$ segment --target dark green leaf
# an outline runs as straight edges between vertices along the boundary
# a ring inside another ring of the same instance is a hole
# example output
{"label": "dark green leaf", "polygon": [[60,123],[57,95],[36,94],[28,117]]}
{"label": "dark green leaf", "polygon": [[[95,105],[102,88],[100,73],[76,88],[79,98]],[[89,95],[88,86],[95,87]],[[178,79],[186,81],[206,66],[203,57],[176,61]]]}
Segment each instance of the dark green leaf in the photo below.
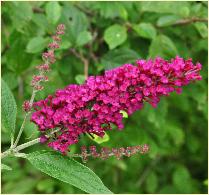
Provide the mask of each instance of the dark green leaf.
{"label": "dark green leaf", "polygon": [[128,17],[128,13],[124,6],[121,2],[111,2],[111,6],[105,2],[97,2],[97,3],[93,5],[93,9],[99,10],[101,16],[105,18],[111,18],[111,19],[113,18],[120,17],[124,19],[125,21]]}
{"label": "dark green leaf", "polygon": [[185,135],[182,129],[176,125],[172,124],[169,124],[168,128],[167,126],[167,129],[171,137],[172,138],[175,145],[180,145],[184,143]]}
{"label": "dark green leaf", "polygon": [[12,38],[11,41],[11,43],[12,47],[7,51],[6,60],[6,64],[8,68],[9,69],[13,71],[18,75],[24,70],[28,68],[29,68],[31,61],[33,56],[23,51],[25,51],[26,45],[28,42],[26,41],[24,36],[21,37],[19,33],[15,32],[12,34],[10,38]]}
{"label": "dark green leaf", "polygon": [[8,85],[11,90],[15,89],[18,85],[18,79],[16,74],[11,72],[9,72],[3,75],[3,79]]}
{"label": "dark green leaf", "polygon": [[138,35],[144,38],[153,39],[155,38],[157,33],[155,29],[151,23],[141,23],[137,25],[133,25],[133,29],[135,30]]}
{"label": "dark green leaf", "polygon": [[111,69],[115,67],[119,66],[126,63],[132,63],[136,61],[140,56],[139,54],[134,51],[130,49],[117,49],[110,51],[102,57],[102,63],[105,67],[105,69]]}
{"label": "dark green leaf", "polygon": [[42,192],[51,193],[53,193],[54,188],[56,184],[54,180],[50,179],[45,179],[40,181],[39,181],[37,185],[37,189]]}
{"label": "dark green leaf", "polygon": [[168,37],[164,35],[160,35],[156,37],[152,42],[149,49],[149,55],[150,57],[154,57],[159,56],[165,58],[175,57],[178,53],[175,45],[172,40]]}
{"label": "dark green leaf", "polygon": [[88,43],[92,40],[92,36],[90,32],[86,31],[84,31],[80,33],[79,34],[76,41],[76,45],[80,47]]}
{"label": "dark green leaf", "polygon": [[20,2],[14,1],[16,2],[9,2],[9,6],[10,14],[11,12],[10,16],[14,25],[18,31],[24,32],[22,28],[27,25],[27,24],[31,19],[33,15],[32,7],[29,2]]}
{"label": "dark green leaf", "polygon": [[44,39],[43,37],[35,37],[31,39],[28,43],[26,47],[26,51],[29,53],[38,53],[42,51],[43,49],[47,47],[46,42],[47,44],[48,39]]}
{"label": "dark green leaf", "polygon": [[152,193],[156,192],[156,190],[158,186],[158,180],[157,176],[155,172],[151,172],[153,173],[149,174],[146,180],[146,189],[148,193]]}
{"label": "dark green leaf", "polygon": [[142,2],[142,11],[154,12],[159,13],[171,13],[176,14],[181,16],[186,17],[188,16],[190,12],[189,5],[187,2],[162,2],[156,2],[148,1],[146,2]]}
{"label": "dark green leaf", "polygon": [[103,194],[103,193],[107,194],[112,193],[104,185],[100,179],[95,173],[85,166],[68,157],[55,152],[33,152],[35,153],[28,154],[26,158],[38,169],[47,174],[50,175],[50,176],[79,188],[88,193],[92,193],[92,194],[96,193]]}
{"label": "dark green leaf", "polygon": [[167,16],[163,16],[159,18],[157,22],[157,26],[162,27],[169,26],[176,23],[177,21],[181,19],[179,16],[173,15],[165,15]]}
{"label": "dark green leaf", "polygon": [[117,24],[116,24],[114,25],[113,25],[107,28],[104,33],[104,38],[110,49],[113,49],[125,42],[127,38],[127,34],[126,29],[125,27]]}
{"label": "dark green leaf", "polygon": [[[24,175],[25,177],[22,178],[17,180],[10,183],[11,182],[8,182],[4,189],[10,194],[28,194],[36,185],[37,181],[33,178],[27,177]],[[22,173],[23,175],[23,172]]]}
{"label": "dark green leaf", "polygon": [[3,130],[4,130],[10,133],[12,137],[14,136],[15,126],[16,120],[17,108],[15,100],[13,95],[7,84],[3,81],[5,80],[1,80],[1,121]]}
{"label": "dark green leaf", "polygon": [[201,36],[203,38],[207,38],[208,36],[208,28],[206,24],[202,22],[196,22],[194,25],[197,30]]}
{"label": "dark green leaf", "polygon": [[64,6],[63,9],[62,14],[60,20],[61,22],[65,24],[66,28],[66,36],[67,36],[69,41],[73,44],[76,44],[77,37],[81,32],[86,31],[89,25],[89,21],[87,19],[86,15],[82,12],[73,6],[69,4],[66,5],[68,6]]}
{"label": "dark green leaf", "polygon": [[178,166],[174,172],[172,177],[173,181],[173,183],[175,186],[179,191],[179,192],[184,193],[192,193],[192,188],[190,180],[191,178],[190,179],[190,174],[187,169],[186,167],[182,166]]}
{"label": "dark green leaf", "polygon": [[59,2],[47,2],[46,7],[46,14],[47,18],[50,23],[55,24],[57,23],[61,15],[61,5],[60,7]]}
{"label": "dark green leaf", "polygon": [[41,13],[36,13],[38,14],[34,14],[32,20],[37,26],[45,31],[49,30],[48,29],[49,23],[47,20],[45,15]]}

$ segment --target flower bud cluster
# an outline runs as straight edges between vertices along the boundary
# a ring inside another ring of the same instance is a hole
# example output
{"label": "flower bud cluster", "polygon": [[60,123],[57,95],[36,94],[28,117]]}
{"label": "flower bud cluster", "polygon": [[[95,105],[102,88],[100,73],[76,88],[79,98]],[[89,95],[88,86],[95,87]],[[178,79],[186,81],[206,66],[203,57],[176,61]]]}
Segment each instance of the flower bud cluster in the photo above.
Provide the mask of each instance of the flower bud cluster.
{"label": "flower bud cluster", "polygon": [[42,81],[48,81],[48,77],[44,75],[46,72],[50,71],[50,70],[49,66],[55,62],[56,61],[54,53],[54,50],[59,48],[59,44],[61,40],[61,38],[62,37],[58,36],[64,34],[65,27],[63,24],[59,24],[57,28],[56,34],[52,36],[53,42],[48,45],[48,51],[43,53],[42,56],[42,60],[43,58],[44,63],[36,67],[39,72],[38,71],[38,75],[34,75],[31,83],[32,87],[34,87],[35,90],[42,90],[43,88],[44,87],[40,85],[41,80]]}
{"label": "flower bud cluster", "polygon": [[[117,148],[113,148],[111,149],[106,147],[102,147],[100,151],[101,152],[97,152],[96,146],[90,146],[88,151],[86,146],[82,146],[81,149],[81,153],[80,157],[82,158],[83,162],[87,162],[88,161],[88,157],[90,157],[90,156],[94,158],[100,158],[103,160],[107,160],[105,159],[112,157],[110,156],[114,156],[117,157],[115,158],[119,160],[124,156],[129,157],[135,154],[139,153],[144,154],[148,152],[149,150],[149,146],[146,144],[142,145],[134,146],[124,148],[124,147]],[[76,154],[77,156],[80,154]]]}
{"label": "flower bud cluster", "polygon": [[[59,48],[59,42],[61,41],[61,37],[59,35],[65,34],[64,33],[65,27],[63,24],[59,24],[57,28],[56,34],[52,36],[53,42],[48,45],[48,51],[43,53],[42,56],[44,63],[40,65],[36,66],[37,71],[38,69],[38,74],[33,76],[31,83],[32,88],[33,86],[34,91],[39,91],[44,89],[44,88],[41,84],[40,86],[40,82],[44,82],[48,81],[48,77],[44,75],[45,73],[50,71],[50,67],[49,66],[57,60],[55,60],[54,51],[55,49]],[[29,101],[25,101],[23,104],[23,109],[25,112],[29,112],[32,105],[29,105]]]}
{"label": "flower bud cluster", "polygon": [[24,100],[22,107],[23,111],[28,112],[31,110],[30,102],[27,100],[25,102]]}
{"label": "flower bud cluster", "polygon": [[47,140],[49,146],[56,150],[63,152],[67,151],[69,146],[78,142],[79,135],[85,133],[91,133],[103,137],[106,130],[111,130],[112,124],[116,125],[119,129],[123,129],[123,117],[121,113],[121,109],[130,115],[136,111],[143,108],[144,103],[147,102],[156,108],[161,96],[169,96],[170,93],[175,91],[180,94],[183,85],[188,85],[191,81],[201,80],[199,73],[201,69],[201,63],[193,64],[191,59],[185,60],[177,56],[176,58],[167,61],[159,57],[153,60],[137,60],[136,65],[128,64],[107,71],[101,76],[89,76],[85,83],[81,85],[77,85],[73,84],[68,86],[64,89],[60,89],[56,91],[55,95],[50,95],[45,99],[34,103],[35,112],[31,115],[31,121],[38,125],[39,129],[44,136],[48,130],[49,131],[55,128],[60,128],[59,134],[54,140],[50,139]]}

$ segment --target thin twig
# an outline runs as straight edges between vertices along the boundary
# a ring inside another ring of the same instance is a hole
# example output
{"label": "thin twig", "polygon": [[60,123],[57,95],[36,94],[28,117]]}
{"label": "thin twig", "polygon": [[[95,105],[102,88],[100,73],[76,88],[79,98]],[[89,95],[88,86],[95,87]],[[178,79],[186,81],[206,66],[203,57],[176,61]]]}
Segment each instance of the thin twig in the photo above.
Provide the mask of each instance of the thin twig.
{"label": "thin twig", "polygon": [[97,34],[96,30],[93,34],[93,37],[91,43],[89,44],[89,48],[90,56],[93,60],[94,62],[98,63],[98,59],[93,50],[93,44],[96,39],[98,34]]}
{"label": "thin twig", "polygon": [[[176,21],[175,23],[171,24],[171,26],[179,26],[177,25],[181,26],[186,25],[197,22],[208,22],[208,19],[206,18],[187,18],[189,19],[184,19]],[[161,28],[163,27],[161,26],[155,25],[155,27],[160,29]]]}
{"label": "thin twig", "polygon": [[78,52],[74,49],[70,49],[71,52],[78,58],[83,62],[84,66],[84,75],[87,80],[88,76],[88,71],[89,63],[88,59],[86,59],[82,53],[83,52]]}
{"label": "thin twig", "polygon": [[36,139],[30,141],[20,145],[16,147],[14,151],[17,152],[26,148],[35,144],[40,143],[40,138],[36,138]]}
{"label": "thin twig", "polygon": [[16,147],[18,143],[20,138],[25,126],[25,123],[29,114],[30,113],[25,113],[25,115],[23,121],[23,122],[20,129],[17,137],[15,142],[12,146],[11,148],[15,148]]}
{"label": "thin twig", "polygon": [[40,142],[40,138],[37,138],[33,140],[25,143],[18,146],[14,149],[11,149],[10,147],[10,149],[6,151],[1,154],[1,159],[2,159],[11,154],[12,153],[18,153],[18,151],[22,150],[28,147],[38,143]]}
{"label": "thin twig", "polygon": [[82,7],[76,2],[75,2],[74,6],[78,9],[83,12],[87,15],[91,17],[94,16],[95,13],[91,12],[93,11],[88,11],[87,9]]}
{"label": "thin twig", "polygon": [[[25,126],[26,120],[28,116],[31,112],[32,111],[25,113],[25,116],[19,132],[15,142],[13,146],[11,147],[14,148],[17,146],[17,145],[21,136]],[[35,96],[37,92],[37,91],[34,86],[32,93],[29,103],[30,105],[30,107],[32,107],[35,97]],[[40,70],[40,76],[44,75],[43,74],[42,70],[41,72]],[[35,84],[38,85],[38,84],[39,83]]]}
{"label": "thin twig", "polygon": [[208,22],[208,19],[206,18],[192,18],[190,19],[186,19],[180,20],[173,24],[174,25],[184,25],[197,22]]}
{"label": "thin twig", "polygon": [[[28,113],[25,113],[24,119],[19,132],[15,142],[12,147],[13,148],[15,148],[17,145],[24,129],[27,118],[30,113],[31,112],[26,112]],[[30,108],[32,105],[37,91],[33,88],[32,97],[31,95],[30,104]]]}
{"label": "thin twig", "polygon": [[[7,156],[12,153],[18,153],[19,151],[24,149],[30,146],[34,145],[38,143],[40,143],[40,138],[37,138],[35,139],[20,145],[15,148],[11,148],[7,150],[1,154],[1,158],[3,158]],[[55,133],[59,131],[59,129],[56,129],[50,133],[48,133],[50,134],[45,136],[48,138],[49,138]]]}

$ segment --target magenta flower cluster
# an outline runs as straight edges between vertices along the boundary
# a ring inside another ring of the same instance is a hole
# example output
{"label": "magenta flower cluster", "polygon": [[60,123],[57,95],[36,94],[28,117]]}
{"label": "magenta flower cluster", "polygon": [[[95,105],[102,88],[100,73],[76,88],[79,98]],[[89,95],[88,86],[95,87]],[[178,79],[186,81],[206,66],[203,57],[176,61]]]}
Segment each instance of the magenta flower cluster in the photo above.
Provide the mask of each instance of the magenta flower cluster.
{"label": "magenta flower cluster", "polygon": [[[70,145],[77,143],[79,135],[85,133],[91,133],[103,137],[105,130],[110,130],[112,124],[116,125],[119,129],[123,129],[123,124],[121,110],[126,111],[130,115],[134,112],[143,108],[144,102],[148,102],[154,107],[156,107],[159,101],[161,96],[167,96],[172,92],[176,91],[177,93],[181,93],[181,87],[188,84],[192,81],[201,80],[199,73],[201,69],[201,63],[193,64],[191,59],[185,60],[177,56],[176,58],[167,61],[159,57],[153,60],[137,60],[136,65],[128,64],[124,65],[111,70],[107,70],[102,76],[89,76],[85,83],[81,85],[77,85],[73,84],[68,86],[64,89],[57,90],[54,96],[50,95],[44,100],[34,103],[34,109],[36,110],[32,115],[31,120],[37,124],[42,134],[41,139],[42,142],[48,141],[48,146],[65,153]],[[45,135],[52,129],[59,129],[54,139],[48,138]]]}

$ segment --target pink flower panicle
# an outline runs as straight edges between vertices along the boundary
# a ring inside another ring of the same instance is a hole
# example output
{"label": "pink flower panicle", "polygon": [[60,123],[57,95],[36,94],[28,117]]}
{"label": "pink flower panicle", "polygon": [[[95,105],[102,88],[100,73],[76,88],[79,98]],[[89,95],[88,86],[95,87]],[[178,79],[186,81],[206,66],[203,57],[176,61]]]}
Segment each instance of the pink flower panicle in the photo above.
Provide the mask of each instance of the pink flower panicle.
{"label": "pink flower panicle", "polygon": [[45,73],[50,71],[50,67],[48,67],[56,61],[54,53],[54,50],[59,48],[59,44],[61,40],[61,38],[62,37],[58,36],[64,34],[65,27],[63,24],[59,24],[61,25],[58,25],[56,33],[52,37],[53,42],[48,44],[48,51],[43,53],[42,54],[42,58],[44,62],[43,64],[36,66],[36,68],[39,72],[38,71],[38,75],[34,75],[32,80],[31,82],[31,86],[35,88],[34,89],[38,91],[43,89],[43,86],[40,85],[40,82],[43,82],[48,81],[48,77],[44,75]]}
{"label": "pink flower panicle", "polygon": [[94,158],[100,158],[103,160],[105,160],[111,157],[111,156],[115,156],[116,158],[116,159],[120,160],[123,156],[129,157],[135,154],[139,153],[144,154],[148,152],[149,150],[149,145],[145,144],[143,145],[134,146],[123,148],[125,147],[117,148],[113,148],[111,149],[106,147],[102,147],[100,151],[100,152],[97,153],[97,151],[96,146],[90,146],[89,149],[89,153],[86,146],[82,146],[81,149],[81,154],[75,154],[75,156],[79,156],[82,158],[83,162],[87,162],[88,161],[88,157],[90,157],[90,156]]}
{"label": "pink flower panicle", "polygon": [[169,96],[170,93],[175,91],[180,94],[183,85],[187,85],[191,82],[197,80],[201,80],[199,73],[201,69],[201,63],[193,64],[191,59],[185,60],[177,56],[177,57],[168,61],[158,57],[153,60],[136,60],[137,65],[127,64],[105,72],[103,76],[89,76],[85,83],[81,85],[77,85],[73,84],[68,86],[64,89],[60,89],[56,91],[55,95],[50,95],[44,100],[34,103],[35,112],[31,115],[31,121],[38,125],[39,129],[43,135],[47,132],[55,128],[60,128],[59,135],[53,140],[49,138],[47,141],[48,142],[48,146],[63,153],[67,151],[69,146],[78,142],[78,138],[80,134],[87,133],[95,134],[101,137],[104,135],[104,132],[111,129],[112,124],[116,125],[119,130],[124,128],[122,120],[124,118],[120,112],[121,110],[125,111],[130,115],[136,111],[143,108],[144,103],[147,102],[156,108],[161,96]]}
{"label": "pink flower panicle", "polygon": [[[50,71],[50,69],[49,65],[55,62],[54,49],[60,48],[59,47],[59,42],[61,41],[61,37],[57,34],[58,31],[62,31],[63,32],[59,34],[64,34],[65,27],[63,24],[59,24],[61,25],[58,25],[57,30],[56,34],[52,36],[53,42],[54,43],[50,43],[48,47],[48,52],[44,52],[42,55],[44,62],[43,64],[36,66],[37,71],[38,69],[38,74],[33,76],[31,83],[31,87],[32,86],[34,91],[39,91],[44,89],[44,88],[41,84],[40,86],[40,82],[44,82],[48,81],[48,77],[44,75],[45,73]],[[25,101],[22,106],[23,110],[26,112],[32,111],[31,110],[31,106],[29,101]]]}

